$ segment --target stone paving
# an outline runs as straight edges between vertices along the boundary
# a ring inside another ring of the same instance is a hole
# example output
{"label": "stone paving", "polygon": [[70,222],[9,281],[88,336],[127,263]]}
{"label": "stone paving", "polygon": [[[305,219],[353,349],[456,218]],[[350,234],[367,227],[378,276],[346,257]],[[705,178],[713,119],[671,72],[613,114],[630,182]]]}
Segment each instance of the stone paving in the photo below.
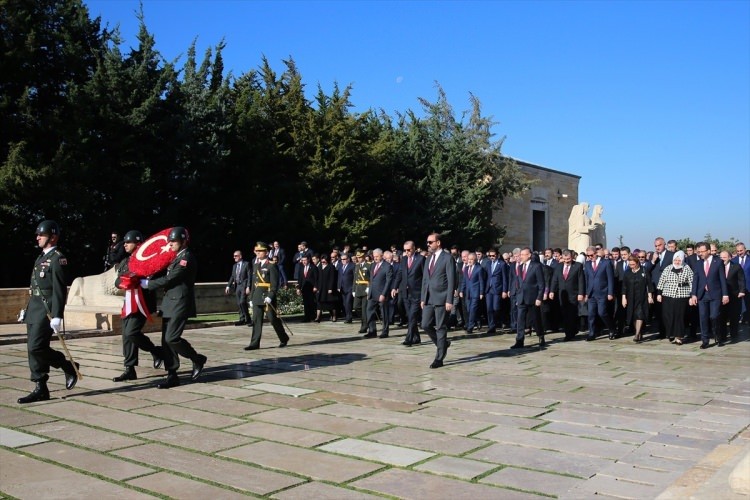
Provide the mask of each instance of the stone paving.
{"label": "stone paving", "polygon": [[284,499],[453,498],[663,498],[748,498],[729,487],[728,477],[750,450],[750,330],[744,325],[740,342],[699,351],[698,342],[680,347],[653,338],[637,346],[629,339],[565,342],[555,333],[549,348],[511,351],[512,335],[483,336],[451,331],[452,343],[443,369],[430,370],[435,348],[428,343],[409,348],[401,345],[405,331],[396,327],[389,339],[363,339],[351,325],[330,322],[321,324],[289,323],[295,335],[283,350],[267,325],[262,350],[246,352],[249,328],[229,326],[191,330],[185,335],[209,360],[200,382],[188,382],[189,362],[183,365],[181,386],[167,391],[154,388],[165,372],[152,369],[147,354],[136,381],[117,385],[110,380],[123,370],[119,337],[72,338],[67,343],[85,376],[72,391],[65,391],[62,373],[54,370],[50,379],[51,401],[19,406],[15,400],[30,390],[25,344],[0,345],[0,495],[21,498],[235,498],[251,496]]}

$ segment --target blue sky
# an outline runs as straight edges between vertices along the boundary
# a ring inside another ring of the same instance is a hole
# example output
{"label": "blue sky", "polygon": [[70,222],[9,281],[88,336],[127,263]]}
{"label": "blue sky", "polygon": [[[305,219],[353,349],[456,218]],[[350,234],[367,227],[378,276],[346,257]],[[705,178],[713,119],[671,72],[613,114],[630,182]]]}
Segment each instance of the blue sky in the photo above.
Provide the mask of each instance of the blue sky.
{"label": "blue sky", "polygon": [[[318,84],[328,93],[335,83],[353,86],[354,112],[379,107],[392,115],[409,109],[420,110],[419,97],[436,100],[435,82],[439,82],[457,113],[469,109],[469,93],[481,100],[484,114],[495,118],[497,138],[505,137],[503,153],[529,162],[581,176],[579,200],[603,205],[609,243],[614,245],[621,234],[628,246],[651,247],[654,237],[701,239],[707,233],[722,240],[735,237],[750,245],[750,1],[524,1],[341,1],[143,0],[146,24],[164,58],[182,63],[188,46],[196,37],[198,55],[225,39],[224,64],[236,77],[259,66],[263,55],[281,72],[283,59],[293,57],[312,96]],[[138,0],[84,0],[92,15],[113,27],[119,24],[126,49],[136,44]]]}

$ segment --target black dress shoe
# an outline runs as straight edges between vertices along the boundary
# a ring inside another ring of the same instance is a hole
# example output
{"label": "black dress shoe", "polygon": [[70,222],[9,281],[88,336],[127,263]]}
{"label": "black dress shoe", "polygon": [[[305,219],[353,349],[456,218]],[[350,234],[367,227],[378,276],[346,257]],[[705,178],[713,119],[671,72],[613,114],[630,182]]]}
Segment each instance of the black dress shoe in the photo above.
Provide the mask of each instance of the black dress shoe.
{"label": "black dress shoe", "polygon": [[589,341],[593,341],[597,338],[594,336],[587,336],[585,340],[588,342]]}
{"label": "black dress shoe", "polygon": [[383,338],[387,338],[390,336],[387,334],[382,334],[378,336],[378,337],[382,339]]}
{"label": "black dress shoe", "polygon": [[249,351],[254,350],[258,350],[259,348],[259,346],[257,345],[252,345],[252,344],[243,348],[244,350]]}
{"label": "black dress shoe", "polygon": [[127,366],[122,374],[118,376],[113,378],[113,382],[121,382],[131,380],[136,380],[137,376],[135,368],[131,366]]}
{"label": "black dress shoe", "polygon": [[63,365],[63,370],[65,374],[66,389],[70,390],[75,387],[78,380],[77,370],[80,366],[79,363],[75,363],[75,369],[73,368],[73,364],[69,361],[67,361],[67,365]]}
{"label": "black dress shoe", "polygon": [[405,341],[401,343],[403,345],[408,347],[412,346],[412,343],[407,341]]}
{"label": "black dress shoe", "polygon": [[277,346],[280,348],[283,348],[287,346],[288,341],[282,341],[284,342],[279,342],[281,343]]}
{"label": "black dress shoe", "polygon": [[208,358],[204,355],[199,354],[197,358],[193,362],[193,366],[191,374],[191,379],[196,381],[204,369],[204,366]]}
{"label": "black dress shoe", "polygon": [[421,344],[421,340],[418,340],[411,343],[413,345],[419,345]]}
{"label": "black dress shoe", "polygon": [[366,329],[360,329],[357,333],[364,334],[368,333]]}
{"label": "black dress shoe", "polygon": [[486,333],[489,334],[496,334],[496,329],[492,328],[494,329],[488,329]]}
{"label": "black dress shoe", "polygon": [[434,360],[430,366],[431,369],[434,369],[439,368],[444,366],[442,361],[438,360]]}
{"label": "black dress shoe", "polygon": [[238,321],[234,323],[234,326],[242,326],[247,324],[247,322],[243,321]]}
{"label": "black dress shoe", "polygon": [[180,385],[180,381],[175,371],[170,371],[166,379],[162,382],[156,385],[158,389],[166,389],[178,386]]}
{"label": "black dress shoe", "polygon": [[20,398],[16,401],[20,404],[25,404],[40,401],[45,401],[50,399],[49,391],[47,387],[46,382],[36,382],[35,389],[31,393],[26,396]]}
{"label": "black dress shoe", "polygon": [[700,349],[706,349],[710,347],[710,344],[708,343],[703,343],[700,345]]}
{"label": "black dress shoe", "polygon": [[517,342],[511,346],[510,349],[519,349],[524,348],[524,344],[522,343]]}
{"label": "black dress shoe", "polygon": [[347,324],[352,324],[352,320],[345,320],[344,323]]}
{"label": "black dress shoe", "polygon": [[377,334],[373,332],[369,332],[371,333],[367,333],[362,337],[365,338],[376,338],[377,336]]}
{"label": "black dress shoe", "polygon": [[471,329],[467,329],[466,332],[468,334],[473,334],[473,329],[469,328]]}
{"label": "black dress shoe", "polygon": [[544,348],[548,345],[544,338],[541,338],[540,343],[539,341],[539,346],[540,348]]}
{"label": "black dress shoe", "polygon": [[154,369],[158,369],[162,367],[163,363],[163,356],[162,349],[159,347],[155,347],[153,351],[151,352],[153,360],[153,367]]}

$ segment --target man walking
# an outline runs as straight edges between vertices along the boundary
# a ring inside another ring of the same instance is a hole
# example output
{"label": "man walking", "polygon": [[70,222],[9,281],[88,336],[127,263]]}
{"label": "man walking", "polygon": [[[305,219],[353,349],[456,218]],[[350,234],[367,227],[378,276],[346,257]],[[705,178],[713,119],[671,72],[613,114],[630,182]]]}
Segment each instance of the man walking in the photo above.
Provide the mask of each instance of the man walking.
{"label": "man walking", "polygon": [[453,295],[455,291],[456,276],[455,263],[448,252],[443,251],[439,233],[431,233],[427,239],[429,257],[424,270],[420,304],[423,312],[422,327],[436,346],[436,356],[430,368],[441,368],[450,343],[447,338],[447,325],[450,313],[453,306]]}
{"label": "man walking", "polygon": [[240,326],[249,324],[250,318],[248,303],[248,296],[246,291],[249,286],[249,278],[250,266],[243,258],[241,250],[235,250],[233,254],[234,262],[233,268],[225,289],[225,295],[233,291],[236,296],[239,312],[239,321],[235,322],[235,326]]}

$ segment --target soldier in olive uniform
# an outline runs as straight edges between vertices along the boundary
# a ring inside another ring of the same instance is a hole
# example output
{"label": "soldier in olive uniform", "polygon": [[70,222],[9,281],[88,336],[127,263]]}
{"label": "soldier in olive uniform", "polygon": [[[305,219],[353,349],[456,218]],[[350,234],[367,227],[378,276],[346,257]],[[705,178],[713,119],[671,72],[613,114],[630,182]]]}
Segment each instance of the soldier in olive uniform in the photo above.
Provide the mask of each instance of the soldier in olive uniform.
{"label": "soldier in olive uniform", "polygon": [[181,337],[188,319],[196,315],[194,287],[197,271],[197,261],[188,248],[188,231],[183,227],[178,226],[171,229],[168,239],[171,250],[175,252],[175,257],[169,265],[164,276],[149,280],[145,279],[141,280],[141,286],[145,290],[165,289],[161,305],[163,318],[162,327],[162,353],[165,367],[169,373],[165,381],[157,385],[161,390],[181,385],[177,374],[180,364],[179,355],[192,360],[191,380],[197,380],[203,370],[207,357],[196,352],[189,342]]}
{"label": "soldier in olive uniform", "polygon": [[[150,338],[143,333],[142,329],[146,322],[147,318],[146,314],[156,310],[156,299],[154,291],[144,290],[142,295],[145,303],[140,305],[135,299],[138,290],[126,289],[126,296],[122,314],[122,339],[125,371],[120,375],[113,378],[113,382],[119,382],[138,379],[135,368],[139,362],[138,349],[151,353],[153,360],[153,368],[158,369],[163,365],[162,349],[154,345]],[[122,282],[130,275],[129,262],[132,255],[143,242],[143,234],[136,230],[131,230],[125,234],[123,241],[124,248],[128,256],[117,264],[117,277],[115,281],[115,286],[120,287]]]}
{"label": "soldier in olive uniform", "polygon": [[357,263],[354,270],[354,311],[360,311],[360,319],[361,323],[359,333],[368,333],[368,298],[370,278],[370,265],[365,260],[365,252],[359,249],[356,253]]}
{"label": "soldier in olive uniform", "polygon": [[22,404],[50,399],[47,383],[50,367],[63,369],[65,376],[66,388],[70,390],[76,385],[78,379],[76,368],[62,353],[51,348],[50,343],[53,332],[60,332],[67,294],[66,275],[67,259],[56,247],[60,236],[60,227],[55,221],[45,220],[36,228],[36,240],[43,253],[36,260],[31,276],[30,299],[26,309],[24,321],[27,327],[27,342],[29,366],[31,374],[30,379],[36,383],[35,389],[28,395],[18,399],[18,403]]}
{"label": "soldier in olive uniform", "polygon": [[253,330],[250,344],[243,350],[255,350],[260,348],[260,344],[264,315],[264,309],[279,339],[280,343],[278,347],[282,348],[286,346],[289,340],[282,323],[276,314],[277,304],[277,295],[279,280],[279,271],[277,265],[268,259],[268,246],[262,242],[258,242],[254,249],[256,256],[251,278],[251,284],[247,289],[247,293],[250,297],[250,304],[252,308]]}

